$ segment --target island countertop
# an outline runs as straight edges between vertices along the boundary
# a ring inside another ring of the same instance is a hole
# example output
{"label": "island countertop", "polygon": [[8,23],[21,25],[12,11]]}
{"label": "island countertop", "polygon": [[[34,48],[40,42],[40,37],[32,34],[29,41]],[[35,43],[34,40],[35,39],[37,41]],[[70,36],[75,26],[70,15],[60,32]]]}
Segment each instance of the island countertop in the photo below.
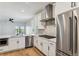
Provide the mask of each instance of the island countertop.
{"label": "island countertop", "polygon": [[33,35],[0,35],[0,38],[10,38],[19,37],[30,36],[35,36]]}
{"label": "island countertop", "polygon": [[0,38],[10,38],[12,36],[10,35],[0,35]]}

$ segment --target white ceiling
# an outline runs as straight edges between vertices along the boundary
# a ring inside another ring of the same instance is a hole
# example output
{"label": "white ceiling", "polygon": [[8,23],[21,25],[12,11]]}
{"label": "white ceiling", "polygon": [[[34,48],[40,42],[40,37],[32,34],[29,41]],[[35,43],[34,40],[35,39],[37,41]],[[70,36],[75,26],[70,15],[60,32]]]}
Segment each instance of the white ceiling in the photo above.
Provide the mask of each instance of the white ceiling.
{"label": "white ceiling", "polygon": [[12,18],[16,21],[24,21],[28,20],[33,17],[35,13],[46,6],[49,2],[0,2],[0,21],[4,21],[2,20],[7,21],[10,19],[8,18]]}

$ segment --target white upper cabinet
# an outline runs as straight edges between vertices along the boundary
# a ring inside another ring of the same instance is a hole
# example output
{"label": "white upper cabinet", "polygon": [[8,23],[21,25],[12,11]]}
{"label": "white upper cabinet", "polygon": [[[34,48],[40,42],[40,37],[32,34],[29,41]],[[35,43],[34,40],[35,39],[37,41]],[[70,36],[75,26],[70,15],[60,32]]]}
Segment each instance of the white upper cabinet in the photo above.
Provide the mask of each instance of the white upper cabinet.
{"label": "white upper cabinet", "polygon": [[37,15],[38,21],[38,27],[42,26],[41,25],[41,21],[40,23],[41,17],[41,13],[37,14],[38,16]]}
{"label": "white upper cabinet", "polygon": [[79,8],[79,2],[75,2],[77,8],[78,6]]}
{"label": "white upper cabinet", "polygon": [[38,19],[41,20],[41,13],[38,14]]}
{"label": "white upper cabinet", "polygon": [[37,27],[39,28],[37,29],[44,29],[44,26],[43,26],[41,21],[39,21],[43,18],[41,16],[42,14],[40,12],[38,15],[37,13],[37,18],[38,22],[36,23],[38,23]]}
{"label": "white upper cabinet", "polygon": [[[74,7],[78,7],[79,7],[79,2],[56,2],[55,5],[55,13],[56,15],[64,11],[66,11]],[[72,5],[73,7],[71,7]]]}
{"label": "white upper cabinet", "polygon": [[44,19],[46,19],[46,13],[45,8],[43,11],[42,9],[41,16],[41,20]]}
{"label": "white upper cabinet", "polygon": [[55,11],[55,13],[56,15],[62,12],[70,9],[71,7],[71,2],[56,2]]}
{"label": "white upper cabinet", "polygon": [[35,18],[35,26],[38,26],[38,15],[35,15],[34,20]]}
{"label": "white upper cabinet", "polygon": [[48,18],[48,15],[46,9],[45,12],[45,18]]}

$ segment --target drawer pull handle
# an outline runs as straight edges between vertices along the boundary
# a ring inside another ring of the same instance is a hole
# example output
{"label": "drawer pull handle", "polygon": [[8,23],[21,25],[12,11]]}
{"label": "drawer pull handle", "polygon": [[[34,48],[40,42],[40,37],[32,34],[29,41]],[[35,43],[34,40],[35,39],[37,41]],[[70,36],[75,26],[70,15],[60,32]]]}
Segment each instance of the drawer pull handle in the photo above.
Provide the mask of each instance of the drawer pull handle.
{"label": "drawer pull handle", "polygon": [[53,45],[55,44],[51,43],[49,44]]}
{"label": "drawer pull handle", "polygon": [[41,46],[44,44],[40,43]]}
{"label": "drawer pull handle", "polygon": [[19,43],[19,41],[16,42]]}

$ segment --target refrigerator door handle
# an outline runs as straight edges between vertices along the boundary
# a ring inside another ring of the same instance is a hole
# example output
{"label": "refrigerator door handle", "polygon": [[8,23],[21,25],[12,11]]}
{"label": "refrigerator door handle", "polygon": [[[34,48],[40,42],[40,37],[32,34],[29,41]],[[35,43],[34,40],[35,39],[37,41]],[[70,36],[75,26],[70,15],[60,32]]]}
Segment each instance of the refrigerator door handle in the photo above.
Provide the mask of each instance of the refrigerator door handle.
{"label": "refrigerator door handle", "polygon": [[70,42],[69,40],[70,44],[69,50],[73,53],[73,37],[72,39],[73,35],[73,32],[71,30],[73,29],[71,27],[73,26],[73,22],[72,17],[69,17],[70,21],[70,34],[71,32],[70,37]]}
{"label": "refrigerator door handle", "polygon": [[75,34],[75,54],[77,51],[77,17],[75,16],[76,23]]}
{"label": "refrigerator door handle", "polygon": [[77,18],[78,17],[74,16],[74,21],[73,19],[74,23],[74,28],[73,26],[74,31],[72,32],[74,32],[73,37],[74,38],[73,41],[73,55],[76,55],[77,51]]}

